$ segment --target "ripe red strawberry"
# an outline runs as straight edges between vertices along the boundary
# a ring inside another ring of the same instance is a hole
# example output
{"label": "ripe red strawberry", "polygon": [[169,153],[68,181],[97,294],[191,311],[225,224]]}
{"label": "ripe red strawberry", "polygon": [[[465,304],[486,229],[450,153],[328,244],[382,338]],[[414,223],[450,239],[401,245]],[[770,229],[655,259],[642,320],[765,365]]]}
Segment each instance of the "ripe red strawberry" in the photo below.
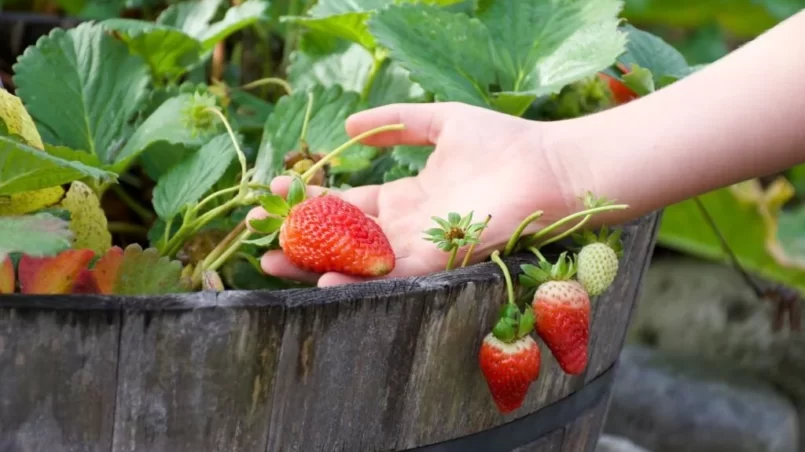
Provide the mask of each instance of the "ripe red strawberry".
{"label": "ripe red strawberry", "polygon": [[573,375],[581,374],[587,366],[588,356],[590,305],[589,296],[579,282],[573,280],[549,281],[540,285],[535,294],[532,304],[536,318],[535,329],[550,350],[564,372]]}
{"label": "ripe red strawberry", "polygon": [[577,375],[583,372],[587,366],[588,356],[590,309],[590,296],[578,281],[572,279],[576,272],[576,264],[563,253],[554,265],[542,260],[539,267],[527,264],[520,266],[524,273],[519,277],[524,286],[537,287],[532,302],[532,308],[536,317],[535,329],[553,355],[564,372],[573,375]]}
{"label": "ripe red strawberry", "polygon": [[531,336],[526,335],[507,343],[497,338],[493,333],[489,333],[484,339],[480,350],[479,357],[480,366],[495,404],[502,413],[508,413],[520,407],[528,391],[530,384],[538,378],[540,369],[541,359],[539,347]]}
{"label": "ripe red strawberry", "polygon": [[306,199],[292,207],[280,227],[279,236],[279,244],[290,261],[299,268],[316,273],[322,273],[333,271],[356,276],[379,276],[387,274],[392,271],[395,265],[395,256],[387,238],[378,224],[368,217],[357,207],[333,195],[324,195]]}

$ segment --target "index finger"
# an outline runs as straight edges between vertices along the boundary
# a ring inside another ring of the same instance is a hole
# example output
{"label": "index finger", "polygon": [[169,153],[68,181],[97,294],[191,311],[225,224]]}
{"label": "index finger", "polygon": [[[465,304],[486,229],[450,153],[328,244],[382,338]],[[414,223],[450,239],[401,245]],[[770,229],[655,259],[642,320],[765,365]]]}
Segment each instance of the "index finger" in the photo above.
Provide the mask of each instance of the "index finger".
{"label": "index finger", "polygon": [[378,107],[351,115],[346,122],[346,131],[352,137],[375,128],[388,125],[402,123],[406,128],[402,130],[386,132],[363,139],[362,143],[371,146],[385,147],[399,145],[433,145],[437,143],[443,127],[448,117],[455,112],[458,107],[456,103],[424,103],[418,104],[413,103],[409,104],[394,104]]}

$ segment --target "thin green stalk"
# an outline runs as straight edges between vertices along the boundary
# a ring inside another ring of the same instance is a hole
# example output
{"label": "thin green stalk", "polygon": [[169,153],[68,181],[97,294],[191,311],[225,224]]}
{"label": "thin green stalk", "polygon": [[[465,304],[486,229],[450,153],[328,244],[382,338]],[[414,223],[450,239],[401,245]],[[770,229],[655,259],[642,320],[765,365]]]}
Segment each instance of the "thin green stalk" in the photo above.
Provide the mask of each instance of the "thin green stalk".
{"label": "thin green stalk", "polygon": [[457,255],[458,247],[459,246],[453,246],[450,252],[449,258],[447,263],[446,266],[446,270],[451,270],[452,268]]}
{"label": "thin green stalk", "polygon": [[253,256],[244,252],[240,251],[236,253],[235,252],[235,256],[239,257],[245,260],[259,273],[263,272],[260,262]]}
{"label": "thin green stalk", "polygon": [[528,225],[542,216],[544,212],[540,210],[533,213],[523,220],[510,238],[504,250],[504,255],[507,256],[511,253],[515,245],[520,237],[522,233]]}
{"label": "thin green stalk", "polygon": [[505,280],[507,289],[508,303],[514,305],[515,301],[512,280],[507,267],[501,260],[499,251],[495,250],[491,256],[491,260],[497,264],[501,269],[504,275]]}
{"label": "thin green stalk", "polygon": [[592,215],[587,215],[578,223],[571,228],[553,237],[542,242],[537,246],[541,247],[556,242],[568,236],[576,231],[585,225],[592,217]]}
{"label": "thin green stalk", "polygon": [[230,138],[232,141],[236,151],[241,167],[241,186],[243,186],[247,183],[246,176],[248,169],[247,159],[239,144],[231,127],[228,121],[218,108],[209,107],[204,109],[216,115],[217,115],[224,125]]}
{"label": "thin green stalk", "polygon": [[314,99],[312,91],[307,93],[308,101],[306,106],[305,115],[303,119],[303,123],[302,128],[299,139],[300,145],[305,155],[307,154],[308,150],[308,146],[306,140],[307,133],[311,116]]}
{"label": "thin green stalk", "polygon": [[203,206],[208,203],[212,201],[213,199],[223,195],[231,193],[239,190],[241,188],[238,186],[232,186],[234,187],[229,187],[218,191],[211,194],[206,197],[195,206],[194,211],[196,212],[200,211]]}
{"label": "thin green stalk", "polygon": [[280,78],[276,77],[268,77],[260,79],[248,83],[241,86],[240,89],[247,90],[266,85],[274,85],[282,87],[285,92],[289,95],[293,92],[291,85],[286,81]]}
{"label": "thin green stalk", "polygon": [[369,73],[366,81],[363,87],[361,97],[363,101],[367,100],[371,92],[373,86],[386,60],[386,55],[380,56],[376,55],[373,59],[372,67]]}
{"label": "thin green stalk", "polygon": [[163,234],[162,242],[163,244],[163,249],[167,248],[170,242],[169,240],[170,236],[170,231],[172,227],[173,222],[173,218],[167,220]]}
{"label": "thin green stalk", "polygon": [[548,262],[547,260],[541,252],[535,247],[529,247],[528,250],[532,252],[541,262]]}
{"label": "thin green stalk", "polygon": [[242,244],[245,239],[246,241],[253,232],[249,230],[243,231],[221,255],[207,267],[206,266],[205,270],[216,270],[222,266],[235,252]]}
{"label": "thin green stalk", "polygon": [[402,130],[405,128],[404,124],[392,124],[375,128],[358,135],[354,137],[331,152],[326,155],[307,170],[301,177],[303,182],[308,183],[309,181],[317,171],[351,146],[370,136],[387,131]]}
{"label": "thin green stalk", "polygon": [[121,200],[125,204],[146,223],[151,223],[154,219],[154,215],[146,208],[133,198],[119,185],[114,184],[110,186],[112,190]]}
{"label": "thin green stalk", "polygon": [[598,213],[616,210],[622,210],[628,208],[628,205],[622,204],[617,205],[604,206],[580,211],[565,217],[537,232],[528,237],[528,243],[533,244],[539,239],[555,229],[577,218]]}
{"label": "thin green stalk", "polygon": [[[463,260],[461,267],[466,267],[468,264],[477,244],[476,243],[472,243],[469,248]],[[491,215],[487,215],[487,217],[484,222],[484,227],[479,235],[479,242],[481,236],[488,225],[492,217]]]}

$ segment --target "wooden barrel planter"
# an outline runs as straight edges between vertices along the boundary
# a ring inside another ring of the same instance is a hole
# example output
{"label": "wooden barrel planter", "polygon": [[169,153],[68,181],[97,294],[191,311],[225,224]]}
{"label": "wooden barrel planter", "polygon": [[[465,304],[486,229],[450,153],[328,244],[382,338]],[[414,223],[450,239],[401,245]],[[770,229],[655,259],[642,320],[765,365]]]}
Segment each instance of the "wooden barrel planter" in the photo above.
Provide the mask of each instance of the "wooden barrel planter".
{"label": "wooden barrel planter", "polygon": [[[497,411],[478,366],[478,349],[506,298],[503,275],[493,262],[423,277],[371,282],[332,288],[241,292],[204,292],[156,297],[50,296],[11,295],[0,297],[0,449],[4,452],[173,452],[464,451],[590,451],[595,448],[608,406],[617,361],[634,304],[653,249],[659,214],[650,215],[625,226],[623,263],[614,284],[594,303],[589,364],[585,374],[573,378],[563,373],[543,343],[542,372],[521,409],[504,416]],[[506,262],[515,276],[529,256],[512,256]]]}

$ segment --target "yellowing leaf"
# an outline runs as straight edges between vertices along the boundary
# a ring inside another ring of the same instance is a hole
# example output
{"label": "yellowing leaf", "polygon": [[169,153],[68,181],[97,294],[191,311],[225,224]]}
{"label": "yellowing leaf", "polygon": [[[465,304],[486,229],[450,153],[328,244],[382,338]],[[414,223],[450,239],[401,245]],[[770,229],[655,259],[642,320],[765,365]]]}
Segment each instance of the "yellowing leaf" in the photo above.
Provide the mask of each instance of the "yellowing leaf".
{"label": "yellowing leaf", "polygon": [[25,144],[39,149],[43,149],[44,145],[41,138],[31,117],[23,105],[21,100],[0,87],[0,120],[5,126],[7,135],[15,135],[22,139]]}
{"label": "yellowing leaf", "polygon": [[31,191],[12,194],[7,197],[0,197],[0,216],[4,216],[21,215],[33,212],[53,205],[59,202],[62,198],[64,191],[60,186]]}
{"label": "yellowing leaf", "polygon": [[79,181],[73,181],[61,205],[63,208],[71,212],[70,228],[73,232],[75,238],[73,247],[79,249],[83,248],[90,249],[99,255],[105,253],[111,246],[111,235],[108,230],[107,219],[100,205],[99,199],[90,187]]}

